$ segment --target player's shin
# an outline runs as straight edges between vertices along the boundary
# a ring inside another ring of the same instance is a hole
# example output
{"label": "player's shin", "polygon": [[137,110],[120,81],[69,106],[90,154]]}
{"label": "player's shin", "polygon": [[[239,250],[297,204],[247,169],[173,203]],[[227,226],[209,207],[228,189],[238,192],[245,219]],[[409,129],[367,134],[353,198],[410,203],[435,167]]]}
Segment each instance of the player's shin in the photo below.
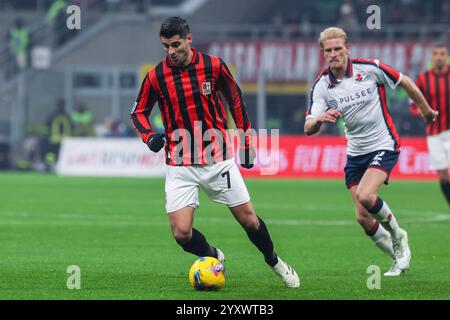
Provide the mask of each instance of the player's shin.
{"label": "player's shin", "polygon": [[385,202],[379,197],[377,197],[375,204],[371,209],[368,209],[368,212],[371,213],[374,218],[390,233],[392,237],[396,238],[399,234],[401,229],[400,229],[397,221],[395,217],[388,206],[386,202]]}
{"label": "player's shin", "polygon": [[217,257],[217,253],[216,249],[209,244],[203,234],[194,228],[192,228],[192,237],[186,242],[182,242],[177,239],[177,243],[182,247],[184,251],[191,253],[200,257],[210,256],[213,257]]}
{"label": "player's shin", "polygon": [[373,227],[369,231],[365,231],[366,233],[380,250],[387,254],[392,258],[394,259],[395,257],[392,244],[390,233],[381,225],[380,225],[378,221],[375,221],[375,223]]}
{"label": "player's shin", "polygon": [[450,205],[450,185],[449,181],[445,180],[440,180],[440,184],[441,190],[445,197],[449,205]]}
{"label": "player's shin", "polygon": [[257,247],[259,251],[263,253],[266,263],[272,267],[276,265],[278,261],[277,255],[276,255],[273,244],[266,226],[263,220],[258,217],[259,221],[259,226],[258,230],[254,231],[246,231],[249,238],[253,244]]}

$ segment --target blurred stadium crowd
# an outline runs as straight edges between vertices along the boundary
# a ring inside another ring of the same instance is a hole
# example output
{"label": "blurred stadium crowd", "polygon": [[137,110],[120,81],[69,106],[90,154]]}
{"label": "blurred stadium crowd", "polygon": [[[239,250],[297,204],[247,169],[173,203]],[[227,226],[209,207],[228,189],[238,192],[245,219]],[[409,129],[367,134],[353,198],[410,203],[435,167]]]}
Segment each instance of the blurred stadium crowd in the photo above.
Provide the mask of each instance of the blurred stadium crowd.
{"label": "blurred stadium crowd", "polygon": [[[319,31],[332,24],[346,29],[352,40],[377,41],[430,41],[439,40],[448,41],[450,37],[450,0],[419,1],[411,0],[374,1],[370,0],[266,1],[228,1],[219,5],[219,0],[19,0],[0,0],[0,147],[0,153],[4,154],[14,149],[15,158],[27,160],[18,166],[26,169],[37,159],[45,159],[46,164],[54,162],[55,152],[54,145],[58,145],[64,136],[135,136],[128,120],[128,111],[135,97],[140,81],[138,74],[143,63],[156,63],[163,53],[156,36],[161,18],[170,15],[185,15],[194,31],[194,41],[206,44],[212,41],[253,40],[301,40],[316,41]],[[297,95],[267,94],[266,126],[280,129],[280,134],[303,134],[304,115],[307,102],[307,89]],[[117,43],[107,48],[105,60],[117,50],[123,54],[111,64],[120,65],[115,73],[96,68],[100,65],[91,54],[101,48],[77,54],[87,70],[94,70],[97,74],[77,74],[75,70],[61,67],[74,64],[75,59],[64,58],[84,46],[89,48],[88,35],[101,44],[101,36],[97,37],[100,21],[112,16],[125,24],[123,30],[108,28]],[[406,107],[408,103],[405,92],[399,91],[389,93],[390,107],[400,135],[423,135],[424,124],[411,116]],[[136,41],[148,43],[139,54],[145,57],[145,48],[153,47],[150,60],[133,61],[136,52],[127,52],[127,45],[122,43],[127,36],[127,27],[131,24],[142,24],[143,29],[153,25],[151,30],[136,35]],[[43,46],[51,48],[52,56],[60,60],[59,67],[43,71],[32,70],[32,47]],[[70,30],[65,27],[67,18],[66,7],[71,4],[79,5],[82,15],[82,30]],[[366,29],[367,7],[374,4],[381,8],[382,30],[370,30]],[[256,95],[244,91],[251,119],[256,125]],[[342,126],[325,127],[323,134],[342,135]],[[184,11],[183,6],[194,2],[203,4],[196,12]],[[151,117],[154,125],[158,128],[160,121],[157,114]],[[66,129],[55,136],[52,132],[57,127]],[[8,167],[7,162],[2,163],[0,156],[0,167]],[[85,34],[84,43],[79,39]],[[112,103],[108,97],[115,96]]]}

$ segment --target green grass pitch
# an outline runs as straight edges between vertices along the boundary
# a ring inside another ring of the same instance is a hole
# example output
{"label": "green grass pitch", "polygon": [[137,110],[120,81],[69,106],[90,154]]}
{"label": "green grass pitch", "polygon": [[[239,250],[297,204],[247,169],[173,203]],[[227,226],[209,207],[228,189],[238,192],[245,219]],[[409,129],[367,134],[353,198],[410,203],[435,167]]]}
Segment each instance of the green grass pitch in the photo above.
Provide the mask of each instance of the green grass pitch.
{"label": "green grass pitch", "polygon": [[[204,233],[210,243],[222,249],[226,256],[227,282],[220,292],[196,292],[188,282],[188,269],[196,257],[181,250],[172,238],[164,208],[164,179],[99,178],[59,177],[54,175],[3,173],[0,177],[0,299],[275,299],[450,299],[450,211],[440,192],[437,182],[394,181],[382,190],[381,197],[387,201],[400,223],[409,233],[412,258],[410,271],[400,277],[388,278],[381,276],[381,288],[370,290],[367,286],[369,265],[379,266],[382,273],[390,267],[390,259],[377,249],[354,220],[354,212],[350,196],[342,181],[308,180],[246,180],[256,212],[266,221],[278,254],[295,268],[301,277],[301,289],[287,289],[265,264],[261,256],[226,207],[213,203],[202,194],[193,225]],[[71,265],[78,265],[81,271],[81,290],[69,290],[66,285],[69,275],[66,268]]]}

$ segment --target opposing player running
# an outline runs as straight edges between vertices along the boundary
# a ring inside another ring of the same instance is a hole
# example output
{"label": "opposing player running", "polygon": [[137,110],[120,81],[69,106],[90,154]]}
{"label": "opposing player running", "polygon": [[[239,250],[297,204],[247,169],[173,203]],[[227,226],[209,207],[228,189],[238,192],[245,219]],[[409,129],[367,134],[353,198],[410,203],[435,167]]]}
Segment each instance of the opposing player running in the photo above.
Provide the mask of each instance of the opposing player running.
{"label": "opposing player running", "polygon": [[[432,68],[419,74],[415,82],[418,87],[426,98],[427,102],[439,112],[439,120],[429,124],[426,129],[428,151],[429,151],[429,160],[430,169],[435,170],[438,174],[441,190],[450,207],[450,183],[449,179],[450,157],[450,144],[447,142],[450,141],[450,67],[448,64],[449,56],[447,43],[439,42],[432,45]],[[414,103],[409,106],[411,111],[415,116],[419,116],[418,110]]]}
{"label": "opposing player running", "polygon": [[409,268],[411,255],[406,231],[400,228],[396,218],[387,204],[377,195],[381,186],[388,183],[389,175],[396,163],[400,152],[400,140],[387,106],[385,84],[395,89],[398,85],[402,86],[420,110],[427,123],[432,123],[438,115],[430,107],[417,87],[411,79],[378,60],[350,59],[348,41],[345,31],[339,28],[331,27],[321,32],[319,39],[320,48],[329,67],[323,70],[311,88],[310,104],[307,113],[305,125],[305,134],[310,135],[317,133],[324,122],[333,123],[340,117],[344,120],[347,140],[347,163],[344,170],[347,188],[350,189],[356,212],[356,219],[366,233],[381,250],[389,255],[393,260],[391,268],[384,276],[398,276]]}
{"label": "opposing player running", "polygon": [[[241,91],[226,65],[220,58],[201,53],[191,48],[192,38],[188,25],[183,18],[173,17],[165,20],[161,27],[160,38],[167,54],[165,59],[149,71],[142,84],[138,97],[131,113],[132,124],[153,153],[160,151],[165,145],[167,170],[166,179],[166,209],[174,238],[184,250],[198,256],[211,256],[223,261],[224,255],[222,251],[210,245],[202,233],[193,227],[194,210],[199,206],[199,188],[202,188],[212,201],[227,205],[234,216],[245,230],[250,240],[264,256],[266,262],[288,287],[300,287],[300,281],[296,272],[275,253],[272,241],[264,221],[255,214],[246,186],[233,158],[229,158],[231,148],[227,135],[226,111],[221,96],[225,98],[237,127],[246,133],[251,128]],[[241,166],[248,169],[253,167],[254,152],[250,135],[243,135],[241,141],[240,152],[242,160]],[[165,129],[165,134],[153,132],[148,119],[154,105],[158,101]],[[220,141],[219,148],[208,148]]]}

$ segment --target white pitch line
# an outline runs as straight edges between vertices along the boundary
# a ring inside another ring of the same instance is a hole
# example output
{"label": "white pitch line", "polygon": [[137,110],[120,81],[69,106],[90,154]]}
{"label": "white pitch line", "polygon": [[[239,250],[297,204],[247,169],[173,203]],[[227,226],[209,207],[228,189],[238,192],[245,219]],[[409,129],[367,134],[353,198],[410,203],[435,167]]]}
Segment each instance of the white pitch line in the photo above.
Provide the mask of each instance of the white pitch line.
{"label": "white pitch line", "polygon": [[[260,209],[268,209],[291,210],[299,212],[306,211],[334,212],[349,212],[354,213],[354,206],[332,206],[324,205],[304,204],[297,206],[292,205],[288,204],[281,204],[279,205],[263,203],[259,203],[254,205],[257,212],[259,208]],[[450,213],[446,213],[441,211],[423,211],[404,209],[397,209],[393,209],[394,214],[397,213],[404,215],[422,215],[427,216],[431,214],[446,214],[450,215]]]}
{"label": "white pitch line", "polygon": [[[160,218],[148,217],[150,218],[142,217],[138,220],[132,219],[126,219],[122,216],[115,215],[111,216],[107,214],[102,215],[94,214],[83,214],[81,215],[73,213],[45,214],[45,221],[36,221],[26,219],[31,216],[38,217],[39,215],[26,212],[9,212],[0,212],[0,217],[3,216],[18,218],[17,220],[8,220],[0,219],[0,225],[81,225],[88,226],[111,225],[115,226],[136,225],[148,225],[152,226],[169,225],[164,215]],[[352,226],[357,223],[351,219],[331,220],[318,220],[296,219],[288,219],[278,218],[276,219],[266,219],[267,223],[273,225],[296,226]],[[421,211],[419,217],[402,219],[400,223],[429,223],[450,221],[450,215],[441,213],[437,214],[431,213],[423,216]],[[198,223],[203,224],[208,224],[213,223],[234,225],[236,221],[230,217],[226,218],[212,218],[205,216],[198,219]]]}

